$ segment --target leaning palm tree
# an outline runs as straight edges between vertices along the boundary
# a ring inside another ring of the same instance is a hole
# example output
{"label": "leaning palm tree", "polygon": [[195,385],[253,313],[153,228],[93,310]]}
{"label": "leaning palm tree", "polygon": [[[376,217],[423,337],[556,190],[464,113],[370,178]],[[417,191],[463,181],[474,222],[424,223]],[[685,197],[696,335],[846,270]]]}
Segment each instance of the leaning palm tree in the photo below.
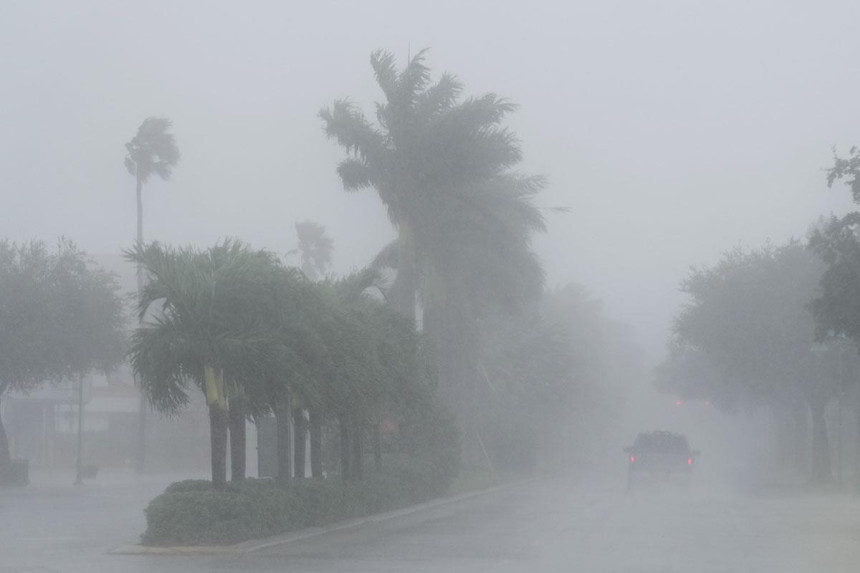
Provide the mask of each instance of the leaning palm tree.
{"label": "leaning palm tree", "polygon": [[196,386],[204,393],[210,413],[212,481],[217,488],[226,482],[226,444],[228,421],[228,400],[249,388],[267,371],[279,348],[278,340],[266,323],[267,299],[274,260],[266,251],[254,252],[238,242],[226,241],[204,251],[140,244],[125,253],[128,260],[142,266],[149,278],[141,292],[138,307],[141,323],[133,336],[129,354],[132,366],[143,391],[155,409],[167,413],[175,413],[189,401],[188,386]]}
{"label": "leaning palm tree", "polygon": [[125,159],[125,165],[129,173],[136,178],[137,222],[137,242],[143,242],[143,214],[142,191],[143,186],[150,178],[154,174],[165,181],[170,179],[174,167],[179,163],[180,153],[175,141],[174,135],[169,131],[172,125],[172,121],[166,118],[150,117],[145,119],[139,127],[136,135],[125,145],[127,152]]}
{"label": "leaning palm tree", "polygon": [[[142,187],[154,173],[164,181],[170,179],[173,168],[179,163],[180,153],[173,134],[169,132],[172,124],[168,118],[148,117],[141,124],[135,137],[125,144],[127,152],[124,163],[129,173],[135,177],[136,181],[137,227],[136,242],[143,243],[143,212]],[[146,414],[145,399],[142,395],[139,407],[139,421],[137,447],[137,471],[143,471],[145,467],[146,444],[145,440]],[[143,289],[143,270],[138,264],[137,273],[137,281],[138,293]]]}

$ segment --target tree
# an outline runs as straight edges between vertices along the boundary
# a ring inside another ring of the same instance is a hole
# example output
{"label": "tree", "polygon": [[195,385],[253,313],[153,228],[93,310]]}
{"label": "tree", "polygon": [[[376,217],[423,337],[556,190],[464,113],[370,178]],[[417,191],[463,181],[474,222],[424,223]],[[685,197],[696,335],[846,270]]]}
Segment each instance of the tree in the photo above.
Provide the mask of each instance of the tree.
{"label": "tree", "polygon": [[266,324],[266,307],[259,302],[266,299],[275,262],[272,255],[264,251],[253,251],[239,242],[227,240],[204,251],[187,248],[174,249],[154,243],[149,245],[138,244],[134,249],[125,252],[127,259],[143,267],[150,278],[141,293],[138,308],[141,324],[134,334],[129,352],[131,363],[144,393],[156,410],[174,414],[188,402],[187,386],[190,382],[204,393],[209,409],[210,421],[212,480],[215,487],[222,488],[226,481],[226,453],[229,399],[243,394],[268,372],[278,355],[279,342]]}
{"label": "tree", "polygon": [[[299,253],[301,261],[301,269],[307,279],[313,282],[322,277],[331,263],[333,248],[333,240],[325,234],[325,227],[310,220],[295,223],[298,242],[297,248],[289,253]],[[304,477],[305,459],[305,446],[307,434],[310,433],[311,451],[311,472],[314,477],[322,477],[321,449],[322,445],[322,415],[318,408],[309,408],[307,404],[296,402],[293,406],[294,434],[294,465],[298,477]],[[307,421],[305,417],[305,408],[309,411]]]}
{"label": "tree", "polygon": [[[114,276],[97,267],[70,241],[60,240],[55,251],[49,251],[44,243],[36,241],[23,244],[0,241],[0,399],[12,391],[27,393],[50,381],[78,379],[93,369],[107,371],[117,365],[122,358],[124,339],[124,320],[119,288]],[[10,455],[7,437],[0,419],[0,482],[8,478]]]}
{"label": "tree", "polygon": [[[827,265],[821,280],[819,296],[812,302],[811,308],[814,315],[819,338],[834,336],[845,337],[854,342],[855,349],[850,356],[856,361],[858,357],[856,350],[860,345],[860,240],[857,235],[860,230],[860,213],[853,212],[840,219],[833,217],[820,228],[814,232],[810,240],[810,245]],[[856,440],[858,454],[860,451],[860,401],[854,406],[857,413]],[[855,459],[860,460],[860,454]]]}
{"label": "tree", "polygon": [[346,479],[362,479],[364,466],[363,455],[363,435],[369,413],[378,398],[379,388],[384,379],[385,370],[379,362],[375,347],[379,334],[373,312],[381,307],[367,292],[379,286],[379,275],[374,271],[366,269],[338,279],[329,279],[320,284],[326,305],[326,319],[320,330],[326,349],[326,359],[322,368],[316,369],[314,378],[318,384],[313,396],[306,396],[305,400],[333,417],[337,422],[340,438],[341,478]]}
{"label": "tree", "polygon": [[[168,118],[148,117],[141,124],[136,135],[125,145],[127,152],[124,162],[128,172],[136,179],[137,230],[136,239],[137,243],[143,243],[143,211],[142,188],[153,174],[166,181],[170,179],[173,168],[179,163],[180,153],[173,134],[169,131],[173,124]],[[145,470],[146,444],[145,440],[146,414],[146,400],[142,395],[139,407],[139,421],[137,451],[137,468],[139,472]],[[137,267],[137,282],[138,292],[142,291],[144,278],[142,267]]]}
{"label": "tree", "polygon": [[860,203],[860,150],[856,146],[849,149],[849,155],[846,159],[838,156],[834,156],[834,165],[827,171],[827,178],[828,186],[831,187],[836,181],[844,181],[850,188],[855,203]]}
{"label": "tree", "polygon": [[[463,85],[448,73],[432,84],[424,50],[411,59],[403,70],[398,72],[393,54],[379,50],[370,56],[376,79],[385,96],[385,102],[377,104],[377,125],[372,124],[354,104],[342,99],[320,112],[327,134],[345,148],[349,156],[337,167],[346,190],[376,189],[399,236],[379,260],[388,259],[398,272],[392,289],[392,303],[406,318],[415,318],[416,295],[420,293],[425,327],[433,337],[442,389],[448,403],[457,406],[460,424],[470,424],[470,413],[476,406],[474,389],[480,343],[477,322],[488,307],[510,309],[540,294],[543,278],[542,267],[530,247],[531,234],[544,230],[543,218],[531,201],[544,185],[540,177],[526,177],[511,171],[522,157],[516,137],[501,124],[514,109],[513,104],[494,94],[461,100]],[[465,435],[473,439],[473,429],[466,429]]]}
{"label": "tree", "polygon": [[310,281],[315,281],[322,277],[331,264],[333,249],[333,240],[326,235],[324,226],[309,220],[295,223],[295,228],[298,240],[298,246],[290,254],[299,253],[301,261],[301,270]]}
{"label": "tree", "polygon": [[[749,408],[768,406],[793,409],[804,405],[811,414],[813,431],[811,479],[816,482],[832,481],[825,411],[826,404],[838,395],[843,381],[838,365],[841,350],[838,341],[823,340],[826,344],[816,342],[815,323],[808,307],[815,294],[823,269],[821,262],[799,242],[793,241],[785,245],[746,252],[740,249],[728,252],[714,267],[693,269],[681,288],[691,296],[691,301],[677,316],[674,329],[676,356],[703,368],[700,375],[708,381],[699,390],[705,389],[717,404],[742,404]],[[718,388],[708,388],[708,384],[717,384]]]}
{"label": "tree", "polygon": [[[346,480],[361,480],[365,469],[366,438],[370,437],[375,469],[380,470],[383,464],[383,438],[381,428],[385,424],[411,428],[410,436],[417,441],[419,434],[426,437],[428,428],[421,422],[436,414],[435,423],[446,424],[446,419],[432,395],[436,388],[430,381],[432,377],[425,364],[420,337],[415,331],[413,323],[382,302],[380,276],[374,271],[366,269],[340,278],[331,277],[315,285],[321,293],[324,307],[317,315],[315,329],[325,353],[320,359],[309,361],[310,369],[295,390],[298,399],[321,418],[325,417],[336,425],[339,437],[341,477]],[[438,428],[428,433],[444,433],[448,428]],[[420,453],[414,441],[413,455]],[[422,412],[421,409],[432,409],[435,413]]]}

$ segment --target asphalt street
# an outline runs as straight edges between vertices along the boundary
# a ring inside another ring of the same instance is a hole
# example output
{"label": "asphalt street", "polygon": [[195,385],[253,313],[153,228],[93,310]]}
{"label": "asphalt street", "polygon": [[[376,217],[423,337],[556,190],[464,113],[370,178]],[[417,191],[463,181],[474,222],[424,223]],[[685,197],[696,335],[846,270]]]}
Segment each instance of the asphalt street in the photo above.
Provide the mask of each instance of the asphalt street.
{"label": "asphalt street", "polygon": [[557,478],[536,480],[511,488],[386,521],[244,555],[152,556],[108,555],[107,549],[136,540],[143,523],[140,504],[162,485],[153,478],[131,489],[130,485],[91,485],[82,490],[71,486],[1,492],[0,501],[0,573],[23,572],[233,572],[273,571],[308,572],[521,572],[530,571],[661,572],[855,572],[860,570],[860,498],[845,493],[815,494],[797,489],[769,490],[746,493],[706,485],[648,484],[628,494],[617,479],[607,482]]}

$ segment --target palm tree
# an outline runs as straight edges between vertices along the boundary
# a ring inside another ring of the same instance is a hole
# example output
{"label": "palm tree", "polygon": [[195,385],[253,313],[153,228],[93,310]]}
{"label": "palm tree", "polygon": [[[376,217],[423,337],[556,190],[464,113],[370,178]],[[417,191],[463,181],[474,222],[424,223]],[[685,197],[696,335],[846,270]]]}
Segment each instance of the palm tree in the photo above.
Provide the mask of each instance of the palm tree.
{"label": "palm tree", "polygon": [[[124,162],[128,171],[136,180],[137,227],[136,242],[143,243],[143,212],[142,187],[154,173],[164,181],[170,179],[173,168],[179,163],[180,153],[173,134],[169,132],[173,122],[166,118],[148,117],[141,124],[135,137],[125,144],[127,152]],[[139,472],[145,470],[146,443],[145,439],[146,417],[146,401],[142,394],[139,406],[139,419],[137,453],[137,468]],[[139,294],[143,287],[143,271],[139,264],[137,270],[137,285]]]}
{"label": "palm tree", "polygon": [[423,321],[435,341],[439,375],[448,402],[457,406],[461,424],[468,421],[475,405],[471,390],[476,375],[480,316],[489,308],[511,310],[542,289],[543,271],[529,243],[533,232],[544,230],[544,219],[532,202],[545,183],[541,178],[523,176],[509,170],[522,159],[518,141],[501,123],[515,106],[495,93],[461,100],[463,85],[448,73],[432,84],[429,69],[424,63],[425,51],[421,51],[399,72],[392,54],[379,50],[371,55],[371,64],[386,101],[377,104],[377,124],[373,124],[349,100],[340,100],[320,112],[326,134],[345,148],[349,156],[337,167],[346,190],[376,189],[398,234],[396,242],[380,255],[377,262],[389,261],[398,270],[392,291],[394,306],[410,319],[415,316],[417,294],[424,310]]}
{"label": "palm tree", "polygon": [[347,100],[340,100],[320,112],[327,136],[336,139],[350,155],[337,168],[346,190],[355,190],[371,187],[376,189],[398,233],[398,273],[395,291],[397,309],[409,316],[414,316],[419,264],[429,241],[427,235],[440,219],[450,213],[450,196],[463,192],[464,187],[500,173],[520,160],[520,151],[514,136],[501,126],[501,120],[515,108],[510,102],[492,94],[460,101],[463,86],[454,76],[445,73],[435,85],[430,83],[430,71],[424,62],[426,50],[419,52],[401,72],[397,72],[395,58],[390,52],[376,51],[371,56],[371,64],[386,101],[377,105],[378,125],[373,125],[356,106]]}
{"label": "palm tree", "polygon": [[[383,307],[378,298],[370,294],[374,290],[378,291],[381,285],[380,277],[376,271],[365,269],[338,279],[331,278],[316,284],[324,304],[316,329],[325,352],[321,359],[314,361],[310,376],[314,383],[300,390],[300,398],[321,421],[323,412],[336,420],[340,435],[341,457],[341,477],[345,479],[361,479],[363,472],[363,435],[374,404],[378,403],[381,387],[386,377],[386,370],[391,365],[380,362],[377,346],[380,334],[376,312]],[[312,455],[312,466],[317,463]]]}
{"label": "palm tree", "polygon": [[139,244],[125,254],[129,260],[140,265],[148,274],[149,280],[141,292],[138,307],[141,323],[134,335],[129,353],[132,366],[144,393],[157,411],[175,413],[188,402],[188,383],[196,386],[205,394],[210,414],[212,480],[215,487],[222,487],[226,481],[226,452],[228,420],[228,400],[254,387],[277,357],[279,345],[276,337],[264,322],[268,309],[263,303],[271,286],[271,270],[275,265],[273,257],[264,251],[253,252],[239,242],[226,241],[204,251]]}
{"label": "palm tree", "polygon": [[294,224],[298,240],[298,247],[287,254],[299,254],[301,259],[301,269],[310,281],[316,281],[324,275],[326,270],[331,264],[333,249],[333,240],[326,234],[324,226],[309,220]]}
{"label": "palm tree", "polygon": [[[319,408],[312,408],[295,400],[293,407],[294,444],[293,453],[297,477],[304,477],[305,459],[305,442],[308,432],[310,436],[311,466],[312,477],[321,477],[322,471],[321,449],[322,445],[322,414]],[[298,247],[287,254],[300,254],[301,269],[307,279],[313,282],[322,277],[331,264],[333,248],[333,240],[326,234],[324,226],[309,220],[294,224],[298,240]],[[304,409],[308,409],[308,418],[305,419]]]}

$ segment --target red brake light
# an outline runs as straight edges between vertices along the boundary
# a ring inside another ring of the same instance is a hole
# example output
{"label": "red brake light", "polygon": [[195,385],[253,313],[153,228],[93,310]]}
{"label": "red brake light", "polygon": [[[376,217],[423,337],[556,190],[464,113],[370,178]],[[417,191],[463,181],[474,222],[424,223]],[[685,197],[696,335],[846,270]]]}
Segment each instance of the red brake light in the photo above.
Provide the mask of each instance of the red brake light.
{"label": "red brake light", "polygon": [[631,455],[630,458],[630,462],[631,464],[635,463],[636,459],[635,456]]}
{"label": "red brake light", "polygon": [[693,460],[692,458],[688,458],[687,463],[688,465],[692,465],[693,464]]}

